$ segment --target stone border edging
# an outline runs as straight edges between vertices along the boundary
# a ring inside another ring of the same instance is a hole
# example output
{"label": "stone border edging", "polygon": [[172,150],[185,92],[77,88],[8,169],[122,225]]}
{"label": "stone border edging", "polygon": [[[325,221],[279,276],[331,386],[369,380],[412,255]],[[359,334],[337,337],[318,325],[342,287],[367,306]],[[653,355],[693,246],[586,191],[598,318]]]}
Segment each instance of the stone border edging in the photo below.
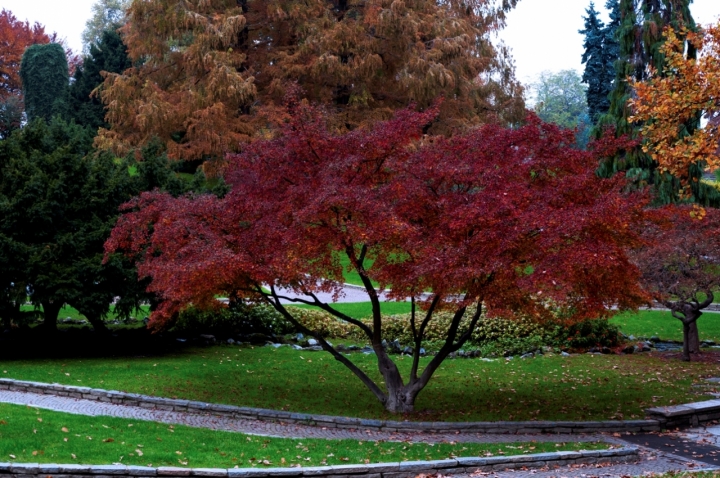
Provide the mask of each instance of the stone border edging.
{"label": "stone border edging", "polygon": [[338,465],[317,467],[275,468],[242,468],[220,469],[207,468],[153,467],[114,465],[43,464],[31,463],[0,463],[0,477],[8,476],[13,477],[20,475],[24,478],[34,477],[41,478],[69,478],[95,476],[152,477],[157,476],[172,477],[248,478],[318,476],[337,478],[344,477],[367,478],[414,478],[418,473],[433,474],[440,472],[444,474],[472,473],[477,471],[486,472],[519,468],[537,468],[547,466],[562,466],[574,464],[583,464],[625,462],[638,458],[638,447],[625,447],[616,449],[585,451],[567,451],[509,456],[483,457],[472,457],[427,461],[416,461],[355,465]]}
{"label": "stone border edging", "polygon": [[537,421],[459,422],[414,422],[367,419],[298,413],[266,409],[207,403],[196,401],[164,398],[124,392],[83,387],[0,378],[0,390],[8,390],[51,395],[169,411],[200,413],[207,413],[241,419],[248,419],[273,422],[284,422],[331,428],[360,429],[372,429],[390,432],[411,432],[446,433],[450,432],[500,434],[528,434],[547,433],[580,434],[610,432],[639,432],[658,431],[666,427],[663,419],[600,421]]}

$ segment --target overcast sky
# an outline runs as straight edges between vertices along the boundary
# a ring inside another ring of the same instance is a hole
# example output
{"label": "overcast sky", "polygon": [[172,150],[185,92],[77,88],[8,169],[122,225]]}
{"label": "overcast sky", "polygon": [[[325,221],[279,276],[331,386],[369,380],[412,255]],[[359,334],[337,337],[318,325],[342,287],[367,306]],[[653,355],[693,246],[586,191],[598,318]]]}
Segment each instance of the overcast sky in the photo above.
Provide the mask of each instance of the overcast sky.
{"label": "overcast sky", "polygon": [[[520,0],[518,7],[508,15],[507,28],[499,35],[512,49],[516,65],[517,77],[524,82],[531,81],[543,70],[556,71],[573,68],[581,73],[582,37],[577,31],[583,27],[582,18],[590,0]],[[49,32],[57,32],[77,52],[81,51],[81,36],[85,22],[91,16],[91,6],[96,0],[0,0],[0,7],[12,11],[18,19],[42,23]],[[701,24],[716,23],[720,14],[720,0],[694,0],[691,10],[696,21]],[[603,7],[606,0],[596,0],[596,8],[605,14]]]}

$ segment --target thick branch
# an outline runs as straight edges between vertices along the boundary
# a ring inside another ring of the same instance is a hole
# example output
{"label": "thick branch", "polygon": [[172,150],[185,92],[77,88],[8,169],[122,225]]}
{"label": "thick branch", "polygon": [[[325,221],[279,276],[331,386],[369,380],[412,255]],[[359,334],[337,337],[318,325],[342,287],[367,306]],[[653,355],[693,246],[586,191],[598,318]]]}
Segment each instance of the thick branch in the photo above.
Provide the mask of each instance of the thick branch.
{"label": "thick branch", "polygon": [[374,346],[380,346],[382,338],[382,322],[379,297],[364,267],[364,260],[368,251],[367,244],[362,245],[359,258],[356,256],[355,249],[352,244],[346,244],[346,253],[358,273],[365,288],[369,296],[372,308],[373,320],[373,332],[372,341]]}
{"label": "thick branch", "polygon": [[[440,300],[440,296],[436,294],[434,297],[422,323],[419,331],[417,335],[414,335],[415,346],[413,352],[413,362],[410,375],[410,380],[413,381],[417,380],[417,372],[419,365],[421,344],[424,337],[425,330],[433,314],[436,307]],[[414,315],[413,320],[414,322]]]}
{"label": "thick branch", "polygon": [[698,310],[704,309],[711,305],[714,299],[714,295],[712,291],[706,291],[706,298],[702,303],[698,304]]}
{"label": "thick branch", "polygon": [[302,324],[291,314],[287,310],[280,301],[280,297],[276,293],[274,287],[271,286],[271,294],[272,298],[266,293],[262,292],[263,296],[269,304],[273,306],[283,317],[295,326],[300,331],[317,339],[323,348],[323,349],[332,354],[335,359],[339,361],[349,369],[374,393],[380,402],[384,404],[387,398],[381,389],[360,369],[352,362],[336,350],[316,332],[309,329]]}
{"label": "thick branch", "polygon": [[425,368],[421,376],[413,385],[420,389],[425,387],[434,373],[449,353],[456,351],[465,344],[472,334],[482,313],[482,301],[478,300],[477,308],[472,318],[468,329],[460,338],[456,343],[453,343],[460,322],[464,316],[467,307],[460,308],[456,314],[450,328],[455,330],[451,333],[448,333],[448,338],[441,349]]}

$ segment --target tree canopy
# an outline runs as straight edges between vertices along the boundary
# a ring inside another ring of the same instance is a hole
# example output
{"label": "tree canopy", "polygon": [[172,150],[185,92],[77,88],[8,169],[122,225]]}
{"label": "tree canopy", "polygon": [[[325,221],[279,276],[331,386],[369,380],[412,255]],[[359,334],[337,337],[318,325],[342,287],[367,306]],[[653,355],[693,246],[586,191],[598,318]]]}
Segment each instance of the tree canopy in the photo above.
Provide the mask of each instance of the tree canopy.
{"label": "tree canopy", "polygon": [[20,76],[20,66],[23,54],[26,48],[31,45],[49,43],[52,38],[45,33],[44,27],[37,23],[31,25],[27,22],[19,21],[10,11],[3,9],[0,13],[0,100],[4,100],[8,97],[20,95],[22,91],[22,84]]}
{"label": "tree canopy", "polygon": [[670,309],[672,315],[683,323],[683,358],[690,361],[690,353],[700,353],[700,345],[697,321],[701,316],[703,310],[713,302],[717,289],[720,285],[720,236],[717,232],[720,228],[720,210],[712,208],[704,210],[687,206],[668,206],[661,210],[661,214],[665,216],[665,222],[658,224],[648,224],[643,233],[648,245],[636,251],[632,258],[642,272],[642,283],[656,301]]}
{"label": "tree canopy", "polygon": [[[513,130],[489,124],[448,139],[422,137],[422,130],[438,116],[438,106],[421,113],[402,109],[391,121],[339,135],[328,127],[324,111],[291,101],[286,123],[277,139],[255,141],[239,155],[232,156],[225,176],[232,189],[222,198],[204,195],[175,198],[159,193],[146,193],[126,205],[127,214],[122,216],[106,245],[107,253],[123,251],[138,259],[140,276],[152,278],[149,288],[163,300],[151,317],[151,327],[166,327],[188,303],[200,308],[218,308],[217,294],[270,304],[301,331],[316,337],[324,349],[353,371],[391,412],[411,412],[416,398],[445,357],[462,347],[482,316],[520,313],[539,320],[557,319],[556,311],[563,310],[566,322],[607,315],[610,303],[622,309],[638,306],[647,299],[638,284],[639,272],[629,261],[624,248],[638,245],[637,221],[643,218],[644,199],[620,195],[623,178],[600,180],[593,173],[598,160],[593,153],[576,149],[574,134],[529,116],[527,125]],[[305,303],[315,305],[364,331],[378,358],[378,367],[385,386],[375,382],[284,305],[282,287],[306,295]],[[411,373],[405,381],[383,347],[384,330],[378,295],[372,281],[392,290],[390,296],[398,301],[410,297],[418,307],[412,320],[415,348]],[[365,324],[318,300],[314,292],[338,290],[344,268],[338,257],[343,254],[349,258],[349,269],[360,275],[373,308],[372,325]],[[443,345],[424,370],[419,370],[419,351],[428,324],[437,319],[439,310],[450,315]],[[425,301],[424,291],[433,291]]]}
{"label": "tree canopy", "polygon": [[119,34],[113,30],[106,30],[101,33],[97,42],[90,45],[81,65],[76,68],[69,90],[69,105],[66,117],[72,119],[78,124],[89,127],[96,131],[100,128],[109,126],[105,121],[106,108],[94,90],[103,84],[103,72],[114,73],[121,73],[131,66],[126,48]]}
{"label": "tree canopy", "polygon": [[[693,168],[715,170],[720,168],[720,23],[697,33],[684,31],[677,32],[669,27],[665,32],[667,39],[660,52],[666,59],[662,72],[651,68],[650,76],[643,81],[636,81],[632,85],[636,92],[636,98],[632,100],[633,116],[629,119],[640,124],[644,142],[643,149],[658,165],[659,170],[676,176],[682,181],[687,195],[692,194],[691,186],[697,187],[697,176],[691,175]],[[702,115],[708,122],[701,128],[688,129],[686,125]],[[695,50],[701,52],[699,59],[691,54]],[[691,48],[686,48],[685,37]]]}
{"label": "tree canopy", "polygon": [[66,116],[68,107],[67,98],[69,83],[69,74],[67,58],[65,51],[61,45],[56,43],[30,45],[22,56],[20,73],[22,81],[26,115],[29,121],[39,118],[49,122],[54,115]]}
{"label": "tree canopy", "polygon": [[588,85],[586,96],[590,119],[594,124],[600,116],[607,113],[610,105],[609,94],[612,90],[615,76],[615,63],[619,57],[619,46],[616,35],[620,23],[619,0],[607,0],[605,5],[610,11],[610,21],[606,26],[600,19],[592,1],[586,11],[587,15],[584,19],[584,29],[578,32],[585,36],[582,63],[586,65],[582,77],[582,82]]}
{"label": "tree canopy", "polygon": [[505,13],[515,6],[517,0],[461,2],[371,0],[365,3],[313,0],[302,6],[292,2],[216,0],[206,1],[151,0],[132,3],[127,11],[127,22],[121,30],[132,60],[139,63],[122,74],[109,74],[102,92],[111,127],[101,132],[98,144],[120,152],[158,137],[166,144],[171,158],[195,160],[222,157],[226,151],[237,151],[240,144],[267,133],[289,83],[298,82],[309,100],[327,105],[333,129],[348,130],[390,117],[393,111],[415,103],[424,108],[437,96],[446,96],[439,116],[430,129],[440,133],[472,123],[516,121],[523,117],[522,89],[515,80],[507,49],[491,44],[491,34],[503,25]]}
{"label": "tree canopy", "polygon": [[[686,31],[695,29],[695,24],[689,9],[690,0],[673,0],[660,2],[653,0],[620,0],[619,9],[621,22],[617,31],[617,38],[620,47],[619,59],[616,63],[616,76],[610,98],[610,107],[607,114],[602,116],[598,122],[597,135],[603,134],[609,129],[617,136],[628,135],[634,138],[638,137],[639,127],[628,120],[631,115],[629,101],[633,94],[632,86],[628,83],[629,79],[640,81],[647,79],[651,67],[658,71],[664,71],[665,57],[661,50],[664,40],[663,33],[665,26],[671,25],[677,28],[683,27]],[[640,145],[603,160],[598,172],[606,178],[620,171],[624,171],[640,186],[653,183],[660,201],[665,203],[677,200],[677,184],[675,178],[657,172],[652,158],[643,152]],[[691,131],[698,126],[698,118],[693,118],[684,126]],[[694,57],[695,51],[690,45],[689,56]]]}
{"label": "tree canopy", "polygon": [[144,190],[160,189],[177,195],[187,191],[188,187],[171,168],[162,148],[152,144],[142,153],[144,162],[137,164],[132,155],[125,161],[107,154],[98,154],[91,148],[95,131],[73,123],[68,123],[56,116],[48,125],[43,119],[35,120],[0,143],[0,291],[0,316],[5,322],[18,321],[20,308],[28,299],[35,305],[43,308],[45,330],[55,331],[58,311],[65,303],[73,306],[91,322],[96,330],[104,330],[103,320],[107,315],[113,302],[117,315],[130,315],[140,299],[147,299],[145,284],[139,283],[133,263],[120,255],[110,256],[103,265],[104,244],[119,214],[119,206]]}
{"label": "tree canopy", "polygon": [[586,88],[582,83],[581,77],[573,70],[566,70],[555,73],[544,72],[529,86],[534,96],[534,110],[543,121],[554,123],[563,128],[570,129],[578,128],[578,144],[584,145],[588,142],[591,123],[586,98]]}
{"label": "tree canopy", "polygon": [[92,14],[85,24],[85,29],[82,33],[83,51],[86,55],[91,53],[91,46],[98,45],[103,41],[103,35],[105,31],[114,32],[125,22],[125,10],[128,6],[130,0],[98,0],[91,6]]}

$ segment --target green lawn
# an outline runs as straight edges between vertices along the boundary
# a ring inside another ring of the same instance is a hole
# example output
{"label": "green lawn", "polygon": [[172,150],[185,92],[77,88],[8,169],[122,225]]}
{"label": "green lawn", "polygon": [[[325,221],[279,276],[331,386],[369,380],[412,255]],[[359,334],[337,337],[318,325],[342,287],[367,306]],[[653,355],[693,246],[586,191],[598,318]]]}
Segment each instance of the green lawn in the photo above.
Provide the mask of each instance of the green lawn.
{"label": "green lawn", "polygon": [[[348,266],[350,265],[350,261],[346,254],[342,253],[340,256],[340,262],[343,267],[343,273],[345,282],[351,284],[356,285],[363,286],[363,284],[359,274],[353,270],[348,271]],[[369,269],[372,267],[373,261],[369,259],[366,259],[367,269]],[[379,284],[372,280],[372,283],[376,288]]]}
{"label": "green lawn", "polygon": [[[85,316],[76,309],[66,305],[60,311],[57,318],[60,320],[68,318],[73,319],[85,319]],[[136,318],[141,318],[149,314],[149,306],[145,305],[140,307],[140,310],[136,311],[135,310]],[[36,310],[33,305],[24,305],[20,307],[22,311],[29,311]],[[117,317],[112,308],[108,315],[108,319],[114,319]],[[40,307],[38,310],[43,310]]]}
{"label": "green lawn", "polygon": [[[371,317],[372,313],[371,302],[359,302],[357,303],[339,303],[333,304],[333,308],[352,317],[361,318]],[[410,302],[381,302],[381,312],[385,315],[389,315],[409,313],[411,310],[411,306]],[[296,305],[296,307],[307,308],[318,308],[314,306],[302,305]]]}
{"label": "green lawn", "polygon": [[[672,317],[669,311],[654,311],[646,310],[635,313],[624,313],[612,318],[611,322],[616,323],[626,335],[649,338],[655,336],[668,340],[682,340],[682,325],[680,321]],[[711,340],[720,343],[720,314],[709,312],[702,315],[698,321],[698,326],[701,340]]]}
{"label": "green lawn", "polygon": [[517,443],[501,444],[447,443],[437,444],[339,440],[273,438],[142,421],[105,417],[89,417],[8,404],[0,404],[0,456],[3,461],[46,463],[67,463],[100,464],[121,463],[129,465],[207,467],[223,468],[261,466],[308,466],[387,462],[427,459],[442,459],[454,456],[484,456],[488,454],[508,454],[537,453],[551,451],[607,448],[608,444],[595,442],[554,444],[550,443]]}
{"label": "green lawn", "polygon": [[[652,355],[644,354],[627,356],[605,355],[547,356],[531,359],[485,361],[461,359],[445,361],[428,386],[419,396],[416,413],[406,418],[413,420],[481,421],[510,420],[589,420],[642,418],[646,407],[697,401],[701,393],[692,387],[692,383],[704,383],[703,378],[717,375],[717,365],[668,360]],[[217,346],[209,348],[188,349],[184,352],[160,357],[0,361],[0,376],[44,382],[52,382],[219,403],[333,415],[393,419],[354,375],[325,352],[296,351],[290,348]],[[375,356],[355,353],[351,359],[373,377],[379,379]],[[406,374],[410,364],[410,358],[395,357],[400,369]]]}

